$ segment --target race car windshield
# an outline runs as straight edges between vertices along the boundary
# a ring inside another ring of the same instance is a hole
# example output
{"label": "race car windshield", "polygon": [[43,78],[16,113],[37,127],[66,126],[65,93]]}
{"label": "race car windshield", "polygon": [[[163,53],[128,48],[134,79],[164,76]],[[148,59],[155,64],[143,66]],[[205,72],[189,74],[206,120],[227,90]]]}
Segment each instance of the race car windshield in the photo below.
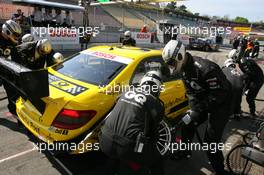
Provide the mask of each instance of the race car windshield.
{"label": "race car windshield", "polygon": [[58,71],[60,73],[70,77],[74,79],[93,84],[97,85],[104,86],[110,83],[126,66],[124,63],[113,60],[103,58],[88,54],[83,53],[79,53],[79,54],[73,56],[68,59],[60,65],[55,67],[54,69]]}

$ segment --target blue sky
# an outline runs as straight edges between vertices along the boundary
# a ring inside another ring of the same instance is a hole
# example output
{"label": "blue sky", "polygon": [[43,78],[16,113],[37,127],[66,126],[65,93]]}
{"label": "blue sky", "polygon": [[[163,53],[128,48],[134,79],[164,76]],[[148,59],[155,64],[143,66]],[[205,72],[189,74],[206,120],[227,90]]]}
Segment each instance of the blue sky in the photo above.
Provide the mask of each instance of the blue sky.
{"label": "blue sky", "polygon": [[264,0],[188,0],[184,2],[178,2],[178,5],[184,4],[189,9],[193,12],[197,12],[201,14],[202,15],[207,14],[211,16],[215,16],[214,15],[223,17],[225,15],[229,15],[231,19],[237,16],[242,16],[247,18],[251,21],[258,21],[263,20],[264,22]]}

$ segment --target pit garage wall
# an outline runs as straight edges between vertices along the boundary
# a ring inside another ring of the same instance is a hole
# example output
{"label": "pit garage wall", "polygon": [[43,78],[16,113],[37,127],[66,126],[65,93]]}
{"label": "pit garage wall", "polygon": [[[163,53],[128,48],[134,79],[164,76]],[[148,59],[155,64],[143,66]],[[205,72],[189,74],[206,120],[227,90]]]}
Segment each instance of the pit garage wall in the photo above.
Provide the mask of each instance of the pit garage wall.
{"label": "pit garage wall", "polygon": [[115,43],[119,42],[120,34],[121,36],[122,32],[116,31],[117,32],[111,31],[112,32],[104,31],[100,31],[100,32],[96,37],[92,37],[90,41],[92,43]]}
{"label": "pit garage wall", "polygon": [[17,5],[13,5],[10,0],[0,0],[0,21],[3,22],[6,20],[11,19],[12,15],[13,14],[17,12],[17,9],[21,9],[25,16],[29,16],[33,10],[33,8],[31,7]]}

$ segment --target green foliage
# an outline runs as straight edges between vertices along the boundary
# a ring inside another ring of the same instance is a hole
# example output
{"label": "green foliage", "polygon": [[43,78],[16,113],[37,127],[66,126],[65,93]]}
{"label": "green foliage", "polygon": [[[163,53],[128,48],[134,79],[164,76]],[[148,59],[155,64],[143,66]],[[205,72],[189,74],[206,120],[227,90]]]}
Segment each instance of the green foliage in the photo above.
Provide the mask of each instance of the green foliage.
{"label": "green foliage", "polygon": [[237,16],[234,21],[234,22],[243,23],[249,23],[249,20],[246,18]]}
{"label": "green foliage", "polygon": [[168,9],[175,10],[177,8],[176,3],[177,2],[171,2],[167,4],[166,8]]}

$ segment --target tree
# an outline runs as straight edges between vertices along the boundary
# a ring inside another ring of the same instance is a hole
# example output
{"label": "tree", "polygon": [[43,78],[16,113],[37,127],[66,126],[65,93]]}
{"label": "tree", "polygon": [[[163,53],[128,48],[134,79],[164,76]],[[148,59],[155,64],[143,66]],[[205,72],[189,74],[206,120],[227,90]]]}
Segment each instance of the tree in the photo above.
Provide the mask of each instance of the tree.
{"label": "tree", "polygon": [[177,2],[171,2],[167,4],[166,8],[168,9],[175,10],[177,8],[176,3]]}
{"label": "tree", "polygon": [[177,8],[180,10],[186,12],[187,11],[187,7],[184,5],[182,5]]}
{"label": "tree", "polygon": [[226,21],[230,21],[230,16],[228,15],[224,15],[222,19]]}
{"label": "tree", "polygon": [[249,23],[249,20],[246,18],[237,16],[234,21],[240,23]]}

